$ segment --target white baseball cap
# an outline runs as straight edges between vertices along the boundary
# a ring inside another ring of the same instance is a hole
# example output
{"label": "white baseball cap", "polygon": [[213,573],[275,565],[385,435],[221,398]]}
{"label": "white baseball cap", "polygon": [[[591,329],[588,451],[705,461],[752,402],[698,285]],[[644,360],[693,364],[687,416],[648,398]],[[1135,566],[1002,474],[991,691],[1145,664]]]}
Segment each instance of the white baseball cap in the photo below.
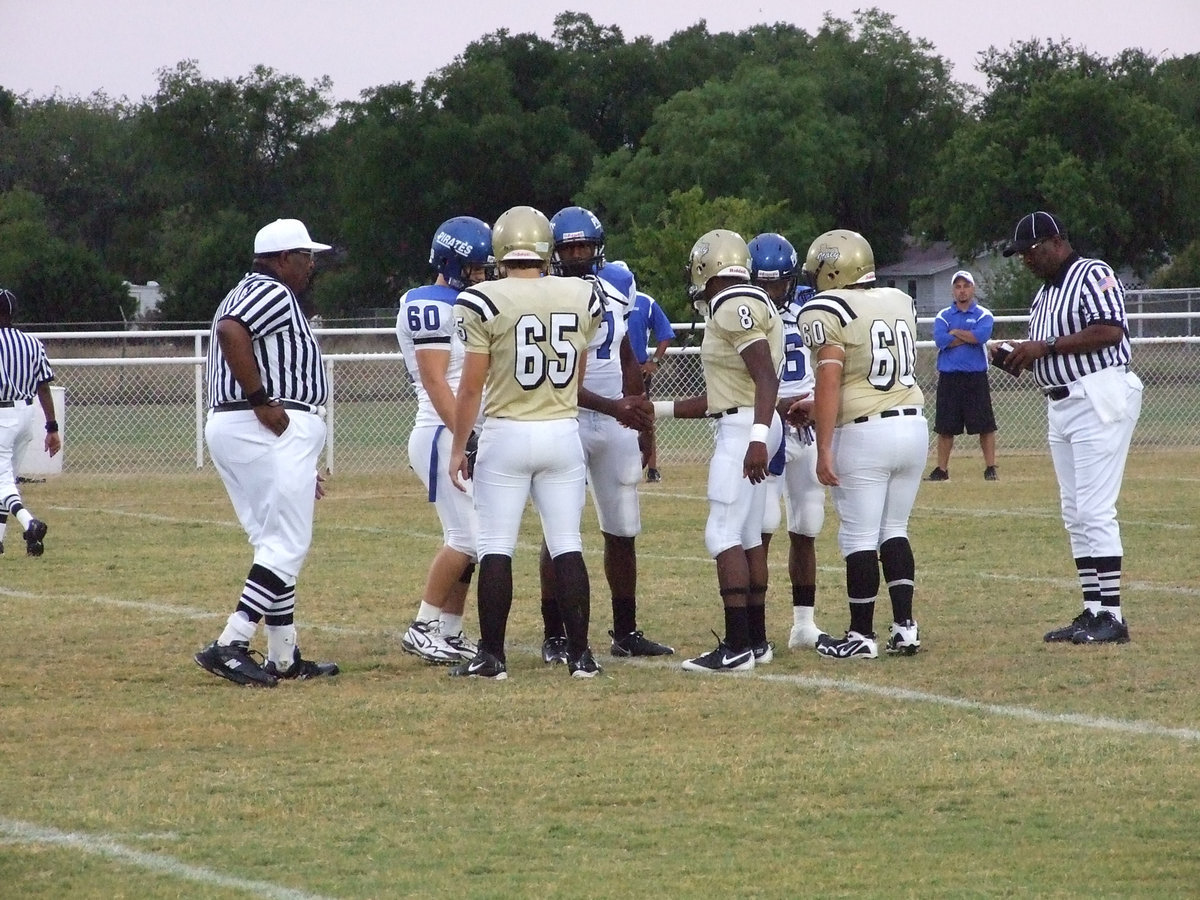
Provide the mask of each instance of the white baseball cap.
{"label": "white baseball cap", "polygon": [[331,245],[317,242],[312,240],[305,225],[298,219],[278,219],[259,230],[255,237],[254,248],[255,256],[292,250],[307,249],[315,251],[331,250]]}
{"label": "white baseball cap", "polygon": [[966,270],[960,270],[955,272],[952,278],[952,284],[961,278],[974,286],[975,280],[970,272]]}

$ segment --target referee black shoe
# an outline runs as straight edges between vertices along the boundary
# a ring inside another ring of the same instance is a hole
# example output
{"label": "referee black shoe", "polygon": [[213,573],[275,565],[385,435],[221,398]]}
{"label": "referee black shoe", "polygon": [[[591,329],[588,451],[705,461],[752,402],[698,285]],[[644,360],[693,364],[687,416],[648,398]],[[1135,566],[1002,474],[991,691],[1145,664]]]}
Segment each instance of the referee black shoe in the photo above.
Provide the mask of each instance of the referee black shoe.
{"label": "referee black shoe", "polygon": [[619,657],[658,656],[670,655],[674,654],[674,649],[666,645],[654,641],[645,637],[642,631],[637,630],[619,637],[612,631],[607,632],[612,639],[610,651],[612,656]]}
{"label": "referee black shoe", "polygon": [[1099,614],[1095,615],[1089,627],[1076,631],[1071,640],[1075,644],[1114,643],[1127,643],[1130,639],[1128,624],[1122,621],[1118,621],[1112,613],[1103,609]]}
{"label": "referee black shoe", "polygon": [[329,677],[336,676],[341,671],[336,663],[328,662],[315,662],[301,658],[299,647],[294,647],[292,665],[283,671],[279,670],[275,662],[268,659],[264,668],[266,673],[280,680],[288,679],[303,680],[319,677]]}
{"label": "referee black shoe", "polygon": [[1067,625],[1047,632],[1044,636],[1044,642],[1062,642],[1067,643],[1072,642],[1076,634],[1090,628],[1094,622],[1095,616],[1090,610],[1085,609]]}
{"label": "referee black shoe", "polygon": [[43,540],[48,530],[48,526],[39,519],[33,518],[24,533],[24,537],[26,544],[27,555],[38,557],[42,556],[44,552],[44,545]]}
{"label": "referee black shoe", "polygon": [[197,664],[211,673],[242,685],[254,685],[266,687],[275,687],[278,683],[276,676],[267,672],[251,654],[248,642],[234,642],[228,645],[221,645],[214,641],[193,656]]}

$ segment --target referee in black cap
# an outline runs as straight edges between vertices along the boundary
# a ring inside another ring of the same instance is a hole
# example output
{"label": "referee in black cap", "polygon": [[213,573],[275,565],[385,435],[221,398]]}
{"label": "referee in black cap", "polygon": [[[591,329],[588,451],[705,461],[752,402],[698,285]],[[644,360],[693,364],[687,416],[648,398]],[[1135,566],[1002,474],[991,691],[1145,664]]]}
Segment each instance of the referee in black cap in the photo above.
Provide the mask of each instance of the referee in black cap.
{"label": "referee in black cap", "polygon": [[1003,349],[992,347],[993,359],[1014,374],[1031,368],[1036,383],[1047,399],[1049,444],[1060,491],[1062,512],[1082,591],[1084,610],[1067,625],[1047,632],[1044,641],[1080,644],[1129,642],[1130,632],[1121,604],[1122,545],[1116,510],[1126,459],[1142,402],[1142,382],[1130,369],[1131,347],[1128,333],[1123,286],[1107,262],[1083,257],[1073,249],[1062,224],[1051,212],[1034,211],[1019,220],[1003,252],[1004,256],[1019,255],[1027,268],[1044,281],[1031,302],[1028,340],[1017,343],[1005,358]]}

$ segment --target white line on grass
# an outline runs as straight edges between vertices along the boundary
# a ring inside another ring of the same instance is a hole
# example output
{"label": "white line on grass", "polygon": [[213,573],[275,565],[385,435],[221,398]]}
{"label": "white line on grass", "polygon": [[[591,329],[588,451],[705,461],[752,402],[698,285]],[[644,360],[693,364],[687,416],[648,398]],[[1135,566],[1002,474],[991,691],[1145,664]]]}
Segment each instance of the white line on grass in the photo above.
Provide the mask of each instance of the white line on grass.
{"label": "white line on grass", "polygon": [[232,889],[275,900],[329,900],[322,896],[266,882],[239,878],[222,874],[214,870],[185,863],[171,856],[146,852],[125,846],[105,836],[63,831],[19,821],[0,818],[0,835],[8,839],[0,842],[24,845],[49,845],[63,847],[89,854],[115,860],[147,870],[162,873],[209,886]]}
{"label": "white line on grass", "polygon": [[1170,727],[1151,722],[1119,719],[1069,713],[1049,713],[1026,707],[993,704],[913,690],[840,679],[788,674],[759,674],[755,672],[753,677],[770,682],[793,684],[797,686],[871,695],[894,700],[930,704],[979,712],[984,714],[1017,719],[1042,724],[1058,724],[1098,730],[1149,736],[1167,737],[1190,742],[1200,741],[1200,730]]}

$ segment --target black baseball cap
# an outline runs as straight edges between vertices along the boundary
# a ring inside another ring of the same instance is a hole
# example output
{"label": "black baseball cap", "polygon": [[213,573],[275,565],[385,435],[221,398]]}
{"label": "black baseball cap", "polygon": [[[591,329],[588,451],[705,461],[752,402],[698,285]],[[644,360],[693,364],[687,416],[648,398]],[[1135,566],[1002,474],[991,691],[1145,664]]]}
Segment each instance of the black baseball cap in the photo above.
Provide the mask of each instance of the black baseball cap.
{"label": "black baseball cap", "polygon": [[1034,244],[1051,237],[1060,235],[1065,236],[1066,232],[1060,221],[1051,213],[1043,211],[1036,211],[1021,218],[1014,230],[1012,237],[1003,250],[1003,256],[1008,257],[1026,251]]}

